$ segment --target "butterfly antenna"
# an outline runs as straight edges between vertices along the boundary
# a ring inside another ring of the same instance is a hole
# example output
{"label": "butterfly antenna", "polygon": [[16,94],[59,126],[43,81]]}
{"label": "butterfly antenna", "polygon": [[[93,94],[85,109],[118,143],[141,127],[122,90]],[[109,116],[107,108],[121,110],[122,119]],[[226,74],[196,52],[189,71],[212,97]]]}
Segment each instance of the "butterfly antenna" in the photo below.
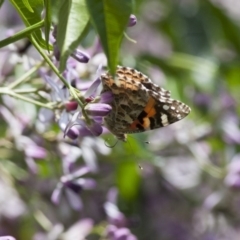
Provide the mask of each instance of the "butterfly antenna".
{"label": "butterfly antenna", "polygon": [[107,144],[106,139],[104,142],[105,146],[109,148],[113,148],[117,145],[118,141],[117,139],[116,144],[115,142],[112,146]]}

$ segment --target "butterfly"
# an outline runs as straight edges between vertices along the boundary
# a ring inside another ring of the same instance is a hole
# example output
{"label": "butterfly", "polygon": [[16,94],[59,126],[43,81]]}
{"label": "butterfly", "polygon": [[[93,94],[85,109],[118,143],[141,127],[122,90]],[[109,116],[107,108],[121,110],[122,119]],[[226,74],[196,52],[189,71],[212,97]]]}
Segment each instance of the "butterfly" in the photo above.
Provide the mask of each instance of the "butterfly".
{"label": "butterfly", "polygon": [[115,80],[109,72],[103,73],[101,76],[102,85],[103,85],[102,93],[109,91],[113,94],[113,100],[111,103],[112,111],[104,119],[105,126],[120,140],[125,141],[127,140],[127,134],[142,132],[167,126],[182,119],[188,115],[191,111],[190,107],[180,101],[171,98],[169,91],[162,88],[153,83],[146,75],[134,69],[127,67],[118,66],[116,71]]}

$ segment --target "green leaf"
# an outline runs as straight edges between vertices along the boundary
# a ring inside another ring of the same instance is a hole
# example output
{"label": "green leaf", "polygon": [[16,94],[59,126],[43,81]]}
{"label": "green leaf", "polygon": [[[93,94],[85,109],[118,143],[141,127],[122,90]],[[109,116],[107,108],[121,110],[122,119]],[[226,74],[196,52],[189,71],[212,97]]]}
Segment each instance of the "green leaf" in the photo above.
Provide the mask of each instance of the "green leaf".
{"label": "green leaf", "polygon": [[34,11],[31,7],[31,6],[28,1],[29,0],[22,0],[24,5],[30,12],[34,12]]}
{"label": "green leaf", "polygon": [[132,6],[133,4],[131,0],[86,0],[91,19],[94,26],[100,37],[103,48],[108,60],[108,66],[112,74],[114,74],[118,61],[119,51],[124,32],[129,20],[129,17],[132,11]]}
{"label": "green leaf", "polygon": [[44,0],[45,8],[45,26],[44,24],[45,28],[45,40],[48,51],[49,51],[49,37],[51,26],[51,15],[52,17],[51,8],[51,1],[49,0]]}
{"label": "green leaf", "polygon": [[[229,41],[230,44],[234,46],[235,50],[239,53],[240,53],[240,39],[239,26],[236,20],[236,22],[231,20],[226,13],[228,12],[223,10],[219,7],[217,7],[210,1],[202,1],[201,3],[206,8],[203,10],[207,9],[208,12],[204,11],[204,15],[205,14],[208,14],[205,16],[210,16],[213,18],[208,17],[206,18],[202,18],[207,22],[205,23],[208,27],[209,25],[212,27],[205,28],[209,30],[209,35],[214,35],[213,44],[215,44],[215,41],[219,40],[220,37],[225,40]],[[223,35],[220,35],[216,34],[216,31],[221,31]],[[211,26],[211,25],[213,21],[217,21],[216,22],[215,24]]]}
{"label": "green leaf", "polygon": [[51,12],[52,22],[56,25],[58,25],[58,20],[59,12],[61,8],[61,7],[65,1],[66,0],[57,0],[59,1],[54,0],[50,0],[51,4],[50,2],[51,6]]}
{"label": "green leaf", "polygon": [[[42,0],[28,0],[29,3],[34,12],[29,11],[29,10],[25,5],[23,1],[24,0],[10,0],[11,3],[15,8],[18,12],[22,19],[25,25],[28,27],[40,22],[41,20],[41,13],[43,9],[43,4]],[[34,37],[38,43],[42,48],[47,49],[45,42],[45,41],[42,37],[41,30],[39,29],[37,29],[33,34]]]}
{"label": "green leaf", "polygon": [[59,22],[57,32],[57,44],[61,53],[60,67],[60,71],[64,70],[67,59],[69,56],[76,48],[79,44],[81,40],[84,36],[89,22],[89,15],[87,11],[85,0],[68,0],[63,3],[59,12]]}

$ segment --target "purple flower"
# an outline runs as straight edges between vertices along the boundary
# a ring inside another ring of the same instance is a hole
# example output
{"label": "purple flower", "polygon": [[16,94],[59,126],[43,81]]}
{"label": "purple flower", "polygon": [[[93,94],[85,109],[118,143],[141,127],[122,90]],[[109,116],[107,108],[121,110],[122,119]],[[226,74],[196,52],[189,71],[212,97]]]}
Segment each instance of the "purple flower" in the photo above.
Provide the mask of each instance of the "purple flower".
{"label": "purple flower", "polygon": [[64,237],[60,239],[70,239],[85,240],[87,236],[88,235],[90,234],[94,226],[94,223],[92,219],[88,218],[84,218],[75,223],[64,233]]}
{"label": "purple flower", "polygon": [[89,62],[90,56],[88,54],[83,52],[78,49],[76,49],[71,55],[73,58],[79,62],[84,63],[88,63],[88,60]]}
{"label": "purple flower", "polygon": [[53,52],[54,56],[57,61],[60,61],[60,51],[55,41],[53,44],[54,50],[53,48]]}
{"label": "purple flower", "polygon": [[71,207],[76,210],[81,210],[82,206],[82,202],[80,197],[79,194],[82,190],[87,189],[92,189],[96,186],[96,182],[92,179],[88,178],[83,178],[83,175],[90,173],[90,169],[86,167],[82,167],[74,171],[71,171],[71,173],[64,175],[60,178],[60,180],[52,194],[51,198],[53,203],[58,204],[59,204],[62,193],[64,191]]}
{"label": "purple flower", "polygon": [[[81,100],[85,106],[84,109],[79,109],[77,101],[70,100],[68,89],[64,88],[61,88],[61,83],[44,74],[42,74],[43,77],[50,86],[52,90],[51,95],[53,102],[61,102],[58,112],[58,123],[60,127],[64,132],[64,136],[67,136],[75,141],[78,137],[82,138],[86,136],[98,136],[102,134],[103,130],[102,125],[104,117],[111,111],[112,107],[108,105],[113,99],[112,93],[108,92],[105,93],[100,96],[101,97],[97,96],[98,88],[101,83],[100,74],[101,76],[102,68],[100,65],[96,73],[95,79],[85,92],[82,96]],[[70,74],[74,68],[70,67],[63,73],[68,81],[71,81],[75,74]],[[41,111],[41,116],[43,116],[45,112]]]}
{"label": "purple flower", "polygon": [[118,208],[116,204],[117,198],[117,191],[114,187],[108,192],[108,201],[104,204],[104,208],[106,213],[108,217],[109,224],[106,229],[105,233],[107,238],[111,240],[137,240],[137,239],[131,232],[127,227],[127,220],[124,215]]}
{"label": "purple flower", "polygon": [[105,232],[106,233],[106,237],[111,240],[137,240],[137,238],[131,233],[129,229],[125,228],[117,228],[116,226],[112,225],[108,225]]}
{"label": "purple flower", "polygon": [[0,236],[0,240],[16,240],[14,237],[10,236]]}
{"label": "purple flower", "polygon": [[193,102],[194,100],[195,104],[201,107],[210,107],[212,99],[211,100],[211,96],[205,93],[196,93],[194,96]]}
{"label": "purple flower", "polygon": [[17,143],[17,147],[19,150],[23,150],[25,153],[26,157],[36,159],[42,159],[46,158],[47,154],[46,150],[43,148],[37,145],[32,139],[25,136],[22,136],[18,138]]}
{"label": "purple flower", "polygon": [[105,92],[101,94],[101,97],[100,102],[105,103],[111,103],[113,100],[113,93],[109,91],[107,92]]}
{"label": "purple flower", "polygon": [[76,101],[70,101],[66,103],[65,102],[65,107],[68,113],[69,112],[77,110],[78,104]]}
{"label": "purple flower", "polygon": [[233,114],[229,114],[224,117],[221,125],[224,133],[224,138],[227,143],[232,144],[240,144],[240,135],[239,120],[237,116],[238,115]]}
{"label": "purple flower", "polygon": [[110,105],[102,103],[97,104],[97,103],[95,104],[89,104],[85,107],[85,111],[91,116],[97,116],[104,117],[109,114],[109,113],[112,109],[112,107]]}
{"label": "purple flower", "polygon": [[[72,54],[71,52],[71,56],[76,60],[81,63],[88,63],[88,62],[90,58],[90,56],[86,53],[85,53],[82,51],[78,49],[76,49]],[[57,34],[57,27],[55,26],[53,31],[52,34],[54,50],[53,52],[56,59],[58,61],[60,60],[60,56],[61,54],[59,49],[56,43],[56,39],[55,41]]]}
{"label": "purple flower", "polygon": [[228,171],[228,172],[225,179],[225,184],[229,187],[235,189],[240,189],[240,154],[236,154],[232,160],[233,161],[229,164]]}
{"label": "purple flower", "polygon": [[137,21],[137,19],[135,15],[131,14],[129,20],[128,26],[131,27],[135,25],[136,25]]}

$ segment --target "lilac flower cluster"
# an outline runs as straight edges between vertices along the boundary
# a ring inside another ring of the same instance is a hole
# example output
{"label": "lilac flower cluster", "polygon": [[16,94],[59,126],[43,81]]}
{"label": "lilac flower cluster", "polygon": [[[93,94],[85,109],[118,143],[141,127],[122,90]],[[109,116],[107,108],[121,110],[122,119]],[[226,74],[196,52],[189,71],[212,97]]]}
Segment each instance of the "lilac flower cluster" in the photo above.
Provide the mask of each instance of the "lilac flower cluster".
{"label": "lilac flower cluster", "polygon": [[[103,131],[102,127],[103,117],[107,115],[111,110],[111,106],[106,103],[111,102],[112,98],[111,93],[102,94],[100,98],[97,101],[93,102],[96,98],[95,93],[100,83],[100,76],[97,76],[97,78],[83,95],[81,98],[86,106],[82,109],[78,110],[78,104],[76,101],[69,99],[69,94],[68,89],[64,88],[60,88],[58,82],[54,81],[48,76],[43,74],[43,76],[48,84],[52,87],[51,91],[52,101],[60,102],[63,106],[62,109],[57,111],[58,117],[57,116],[59,126],[69,138],[73,139],[82,138],[86,136],[97,136],[101,135]],[[72,75],[71,72],[75,70],[71,68],[65,71],[65,75],[68,77],[67,79],[70,83]],[[85,118],[82,111],[88,115],[89,119],[88,124]],[[43,111],[40,113],[44,115]],[[76,81],[76,79],[73,80]]]}
{"label": "lilac flower cluster", "polygon": [[128,223],[128,222],[126,218],[122,212],[118,209],[117,204],[117,191],[115,188],[111,188],[108,193],[108,197],[107,201],[104,206],[105,211],[108,217],[108,221],[109,223],[106,229],[106,235],[107,239],[112,240],[137,240],[136,235],[135,237],[127,227]]}
{"label": "lilac flower cluster", "polygon": [[[109,104],[113,99],[111,92],[105,92],[99,97],[95,94],[100,92],[97,90],[101,82],[100,78],[101,72],[101,66],[99,66],[96,75],[95,79],[86,91],[81,87],[81,83],[77,85],[80,85],[81,99],[86,106],[82,109],[78,110],[78,103],[74,100],[69,100],[69,94],[68,89],[59,86],[59,82],[53,79],[46,74],[42,73],[42,76],[45,80],[51,87],[51,96],[53,101],[64,103],[62,110],[58,117],[58,123],[60,127],[69,138],[74,139],[81,138],[87,136],[98,136],[102,134],[103,130],[102,126],[103,122],[103,118],[110,112],[112,108]],[[66,79],[73,87],[77,87],[76,82],[82,82],[79,78],[76,70],[78,63],[88,63],[91,55],[78,49],[77,49],[70,55],[78,62],[75,62],[71,59],[69,59],[64,75]],[[54,55],[57,62],[59,61],[60,54],[55,40],[54,39],[56,36],[57,28],[56,26],[53,32],[54,51]],[[133,15],[131,15],[129,21],[129,27],[134,26],[137,22],[137,18]],[[93,55],[97,52],[92,49],[98,49],[98,41],[96,46],[89,50]],[[86,119],[86,113],[89,118],[90,119]],[[41,112],[43,115],[45,114]]]}
{"label": "lilac flower cluster", "polygon": [[52,200],[55,204],[59,204],[61,195],[64,190],[66,195],[66,196],[72,208],[76,210],[81,210],[82,208],[82,202],[79,196],[79,194],[82,190],[87,189],[94,189],[96,185],[96,182],[92,179],[88,178],[84,178],[82,177],[86,174],[91,172],[90,171],[87,167],[83,167],[73,171],[71,171],[70,166],[67,170],[65,166],[64,170],[70,172],[70,173],[63,175],[60,180],[52,195]]}
{"label": "lilac flower cluster", "polygon": [[[84,51],[77,48],[71,55],[67,62],[67,66],[63,76],[75,91],[76,95],[79,99],[79,103],[70,93],[69,89],[64,86],[53,74],[46,66],[40,68],[38,72],[41,78],[44,79],[44,85],[35,91],[31,90],[29,94],[34,93],[38,93],[36,95],[32,94],[29,99],[34,101],[40,99],[49,103],[50,109],[42,107],[37,112],[35,108],[32,108],[27,105],[27,113],[18,109],[18,104],[22,104],[7,96],[3,96],[0,111],[1,121],[4,121],[8,126],[7,136],[15,143],[9,146],[15,150],[22,153],[25,159],[25,163],[29,169],[29,173],[20,170],[13,176],[23,185],[34,184],[29,175],[37,176],[41,174],[41,167],[44,167],[51,155],[48,144],[52,141],[56,141],[55,150],[54,155],[61,159],[63,173],[60,177],[52,194],[51,199],[54,204],[59,205],[63,199],[67,200],[71,208],[75,211],[81,211],[84,209],[81,195],[84,190],[89,190],[96,189],[97,183],[92,177],[98,170],[97,159],[99,155],[108,155],[111,150],[104,145],[104,141],[99,138],[96,139],[92,138],[102,134],[105,130],[103,127],[103,119],[112,109],[110,104],[113,99],[111,92],[106,92],[100,95],[100,91],[99,86],[101,82],[100,78],[102,69],[101,64],[105,65],[106,59],[103,55],[98,39],[92,48]],[[93,219],[82,218],[76,226],[81,226],[82,231],[79,236],[82,237],[85,230],[86,237],[89,233],[93,226]],[[63,133],[53,139],[44,133],[51,132],[54,117]],[[14,220],[18,218],[17,214],[22,215],[27,214],[24,204],[21,208],[19,203],[17,212],[15,208],[15,216],[5,215],[0,210],[0,217],[12,218]],[[54,64],[58,66],[60,54],[55,42],[56,27],[51,40],[54,46]],[[48,228],[49,234],[57,230],[59,237],[63,232],[63,227],[53,224],[52,229]],[[15,238],[6,234],[0,226],[0,240],[14,240]],[[10,68],[1,68],[1,76],[11,75],[15,65]],[[34,239],[48,239],[49,235],[41,232],[35,234]],[[137,21],[135,16],[131,15],[129,22],[130,27],[135,25]],[[34,60],[28,65],[24,65],[26,73],[35,64]],[[18,56],[17,60],[22,62],[26,53],[21,53],[21,57]],[[90,81],[85,75],[90,76],[94,75],[96,71],[95,77]],[[13,168],[20,169],[20,166],[10,165],[6,167]],[[15,51],[7,51],[8,56],[13,55]],[[78,164],[80,157],[86,164]],[[18,158],[14,159],[17,164],[22,164]],[[71,239],[67,235],[69,231],[66,231],[64,237]],[[87,66],[88,61],[91,60],[90,64]],[[41,162],[38,160],[48,160]],[[14,205],[17,206],[17,200]]]}

